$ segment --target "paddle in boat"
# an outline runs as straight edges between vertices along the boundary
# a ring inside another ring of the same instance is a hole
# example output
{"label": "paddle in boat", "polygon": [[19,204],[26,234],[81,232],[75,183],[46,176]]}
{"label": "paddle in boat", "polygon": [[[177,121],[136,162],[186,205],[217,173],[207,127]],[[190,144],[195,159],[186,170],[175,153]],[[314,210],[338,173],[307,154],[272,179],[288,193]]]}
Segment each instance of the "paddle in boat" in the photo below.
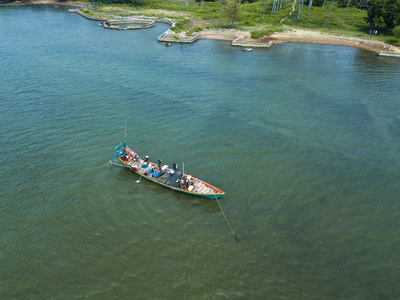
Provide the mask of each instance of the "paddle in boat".
{"label": "paddle in boat", "polygon": [[184,173],[177,170],[176,164],[175,163],[171,169],[166,165],[162,166],[159,159],[158,164],[150,162],[148,156],[142,158],[135,152],[128,147],[125,142],[123,142],[115,148],[114,163],[110,161],[110,163],[129,168],[130,170],[144,178],[167,188],[191,195],[215,199],[222,197],[226,193],[210,184],[192,176]]}

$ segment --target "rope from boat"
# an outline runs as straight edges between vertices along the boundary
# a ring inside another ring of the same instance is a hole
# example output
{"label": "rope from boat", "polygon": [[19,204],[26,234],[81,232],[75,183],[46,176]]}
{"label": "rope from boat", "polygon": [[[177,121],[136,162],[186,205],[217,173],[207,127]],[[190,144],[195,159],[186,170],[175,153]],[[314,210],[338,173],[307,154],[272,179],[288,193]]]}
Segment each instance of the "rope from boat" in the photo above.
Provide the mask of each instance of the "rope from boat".
{"label": "rope from boat", "polygon": [[131,169],[132,168],[126,165],[121,164],[110,161],[109,162],[110,164],[119,166],[124,167]]}
{"label": "rope from boat", "polygon": [[229,227],[237,242],[240,242],[232,228],[222,208],[219,202],[217,197],[214,195],[217,202],[224,217]]}

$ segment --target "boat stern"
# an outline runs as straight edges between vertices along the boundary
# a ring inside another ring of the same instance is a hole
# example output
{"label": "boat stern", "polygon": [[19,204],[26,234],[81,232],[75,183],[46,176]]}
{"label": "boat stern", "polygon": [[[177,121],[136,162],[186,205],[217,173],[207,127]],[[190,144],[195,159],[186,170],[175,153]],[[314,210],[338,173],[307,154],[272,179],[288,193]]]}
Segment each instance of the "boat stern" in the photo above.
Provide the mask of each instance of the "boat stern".
{"label": "boat stern", "polygon": [[126,143],[124,142],[122,143],[115,148],[115,153],[114,160],[118,159],[120,157],[125,154],[125,151]]}

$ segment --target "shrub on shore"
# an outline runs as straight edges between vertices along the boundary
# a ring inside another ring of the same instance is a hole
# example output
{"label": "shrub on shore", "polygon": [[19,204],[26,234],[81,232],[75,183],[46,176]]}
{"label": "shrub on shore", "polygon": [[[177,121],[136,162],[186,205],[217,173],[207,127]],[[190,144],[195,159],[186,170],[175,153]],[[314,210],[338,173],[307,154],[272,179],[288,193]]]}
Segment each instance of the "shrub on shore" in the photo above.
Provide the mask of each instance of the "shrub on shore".
{"label": "shrub on shore", "polygon": [[174,27],[172,28],[174,32],[180,32],[188,28],[189,24],[191,23],[190,20],[189,20],[185,18],[180,18],[179,21],[176,22]]}
{"label": "shrub on shore", "polygon": [[276,32],[282,32],[284,31],[283,28],[269,27],[271,28],[260,29],[262,30],[256,30],[251,32],[251,38],[256,39],[258,39],[265,36],[268,36]]}
{"label": "shrub on shore", "polygon": [[400,39],[400,26],[395,27],[392,31],[393,33],[393,34],[396,38]]}
{"label": "shrub on shore", "polygon": [[400,38],[393,37],[389,37],[383,40],[385,41],[385,42],[389,44],[395,45],[396,46],[400,46]]}

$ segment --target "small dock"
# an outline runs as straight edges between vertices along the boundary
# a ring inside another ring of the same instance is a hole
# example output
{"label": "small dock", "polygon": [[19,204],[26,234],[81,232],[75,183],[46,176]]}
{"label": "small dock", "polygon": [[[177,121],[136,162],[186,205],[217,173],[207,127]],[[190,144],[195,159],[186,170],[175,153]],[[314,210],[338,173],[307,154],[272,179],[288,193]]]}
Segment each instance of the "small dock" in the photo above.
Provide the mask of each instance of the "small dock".
{"label": "small dock", "polygon": [[[182,35],[172,32],[175,24],[171,19],[162,17],[122,18],[112,20],[108,18],[92,16],[83,12],[79,9],[69,9],[69,13],[76,13],[90,20],[101,21],[100,26],[102,26],[106,29],[117,30],[133,30],[150,28],[155,26],[155,22],[160,22],[169,24],[172,27],[160,35],[157,40],[164,43],[180,43],[191,44],[198,40],[201,37],[198,33],[191,36]],[[230,45],[247,48],[269,48],[273,45],[272,41],[268,43],[263,43],[248,41],[242,41],[240,36],[233,41]]]}
{"label": "small dock", "polygon": [[86,19],[98,21],[107,21],[110,19],[106,18],[98,17],[94,17],[84,13],[79,9],[69,9],[69,12],[72,13],[76,13],[86,18]]}
{"label": "small dock", "polygon": [[272,40],[268,43],[250,42],[245,41],[241,41],[241,37],[240,37],[232,41],[231,45],[233,46],[249,48],[270,48],[273,44]]}
{"label": "small dock", "polygon": [[100,24],[102,26],[106,29],[121,30],[129,30],[146,29],[151,28],[155,26],[155,22],[153,20],[138,18],[125,18],[127,19],[119,20],[113,20],[105,21]]}
{"label": "small dock", "polygon": [[392,57],[396,57],[400,58],[400,53],[388,51],[381,51],[377,54],[380,56]]}
{"label": "small dock", "polygon": [[110,20],[109,18],[97,17],[91,16],[85,13],[78,9],[69,9],[69,13],[76,13],[90,20],[101,21],[103,22],[100,25],[106,29],[119,30],[125,30],[146,29],[151,28],[155,26],[155,21],[149,18],[123,18],[115,20]]}
{"label": "small dock", "polygon": [[188,43],[190,44],[198,40],[199,38],[199,34],[196,34],[192,36],[187,36],[183,37],[178,35],[175,36],[171,31],[169,28],[168,30],[159,36],[158,39],[159,42],[174,43]]}

